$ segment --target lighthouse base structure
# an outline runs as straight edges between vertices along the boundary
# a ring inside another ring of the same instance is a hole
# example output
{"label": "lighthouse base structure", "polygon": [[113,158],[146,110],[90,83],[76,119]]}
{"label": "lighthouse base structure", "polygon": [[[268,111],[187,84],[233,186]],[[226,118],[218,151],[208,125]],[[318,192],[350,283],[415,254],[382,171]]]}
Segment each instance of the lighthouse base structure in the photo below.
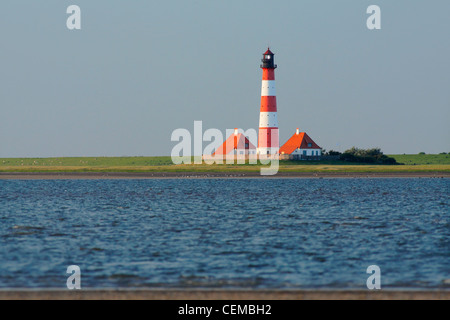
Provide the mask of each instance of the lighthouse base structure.
{"label": "lighthouse base structure", "polygon": [[271,155],[280,153],[279,152],[279,129],[277,128],[259,128],[258,143],[259,147],[260,146],[257,150],[258,154],[265,155],[269,154]]}

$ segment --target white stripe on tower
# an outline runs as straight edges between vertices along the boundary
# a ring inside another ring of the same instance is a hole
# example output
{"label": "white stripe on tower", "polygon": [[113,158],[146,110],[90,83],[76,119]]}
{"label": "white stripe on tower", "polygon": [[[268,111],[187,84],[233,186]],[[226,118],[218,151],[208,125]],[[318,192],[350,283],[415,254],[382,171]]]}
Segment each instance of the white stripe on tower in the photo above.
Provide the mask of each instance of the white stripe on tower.
{"label": "white stripe on tower", "polygon": [[262,80],[262,83],[261,96],[276,96],[275,80]]}
{"label": "white stripe on tower", "polygon": [[260,128],[278,128],[277,113],[278,112],[260,112],[260,119],[259,124]]}
{"label": "white stripe on tower", "polygon": [[261,67],[263,71],[261,93],[261,102],[259,126],[258,145],[258,154],[277,154],[279,150],[279,138],[277,114],[276,95],[274,70],[277,67],[274,63],[274,54],[268,49],[263,55],[262,63]]}

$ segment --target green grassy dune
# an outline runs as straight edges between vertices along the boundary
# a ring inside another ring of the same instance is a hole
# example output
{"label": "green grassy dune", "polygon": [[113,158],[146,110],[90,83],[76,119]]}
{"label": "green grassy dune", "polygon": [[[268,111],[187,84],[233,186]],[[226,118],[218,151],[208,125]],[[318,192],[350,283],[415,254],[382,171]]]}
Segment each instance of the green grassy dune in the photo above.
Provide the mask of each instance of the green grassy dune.
{"label": "green grassy dune", "polygon": [[[198,165],[190,164],[174,165],[170,157],[166,156],[159,157],[72,157],[50,158],[0,158],[0,172],[255,172],[260,170],[261,165],[239,165],[235,164],[211,165]],[[431,155],[389,155],[405,165],[392,165],[358,164],[341,161],[280,161],[280,172],[434,172],[450,172],[450,155],[445,154]]]}
{"label": "green grassy dune", "polygon": [[417,154],[413,155],[409,154],[404,154],[402,155],[388,155],[391,157],[395,158],[398,163],[402,163],[406,165],[446,165],[450,164],[450,154]]}

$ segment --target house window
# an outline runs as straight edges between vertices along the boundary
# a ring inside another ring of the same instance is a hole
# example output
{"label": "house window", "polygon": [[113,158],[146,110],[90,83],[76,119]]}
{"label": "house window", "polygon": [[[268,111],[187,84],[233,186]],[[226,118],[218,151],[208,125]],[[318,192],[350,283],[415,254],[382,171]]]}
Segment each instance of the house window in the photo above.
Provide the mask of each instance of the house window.
{"label": "house window", "polygon": [[308,147],[312,147],[312,144],[310,143],[308,143]]}
{"label": "house window", "polygon": [[305,155],[307,155],[307,151],[305,149],[303,152],[303,155],[307,156]]}

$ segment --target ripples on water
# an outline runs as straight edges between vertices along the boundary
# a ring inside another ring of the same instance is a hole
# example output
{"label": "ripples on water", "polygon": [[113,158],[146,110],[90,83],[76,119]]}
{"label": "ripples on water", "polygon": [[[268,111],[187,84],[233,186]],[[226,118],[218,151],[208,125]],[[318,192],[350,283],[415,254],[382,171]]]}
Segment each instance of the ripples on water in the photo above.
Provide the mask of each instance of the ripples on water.
{"label": "ripples on water", "polygon": [[82,287],[202,287],[245,288],[366,288],[366,268],[373,264],[380,266],[382,287],[447,287],[450,275],[449,179],[167,179],[153,180],[0,180],[0,287],[65,287],[67,265],[80,265]]}

